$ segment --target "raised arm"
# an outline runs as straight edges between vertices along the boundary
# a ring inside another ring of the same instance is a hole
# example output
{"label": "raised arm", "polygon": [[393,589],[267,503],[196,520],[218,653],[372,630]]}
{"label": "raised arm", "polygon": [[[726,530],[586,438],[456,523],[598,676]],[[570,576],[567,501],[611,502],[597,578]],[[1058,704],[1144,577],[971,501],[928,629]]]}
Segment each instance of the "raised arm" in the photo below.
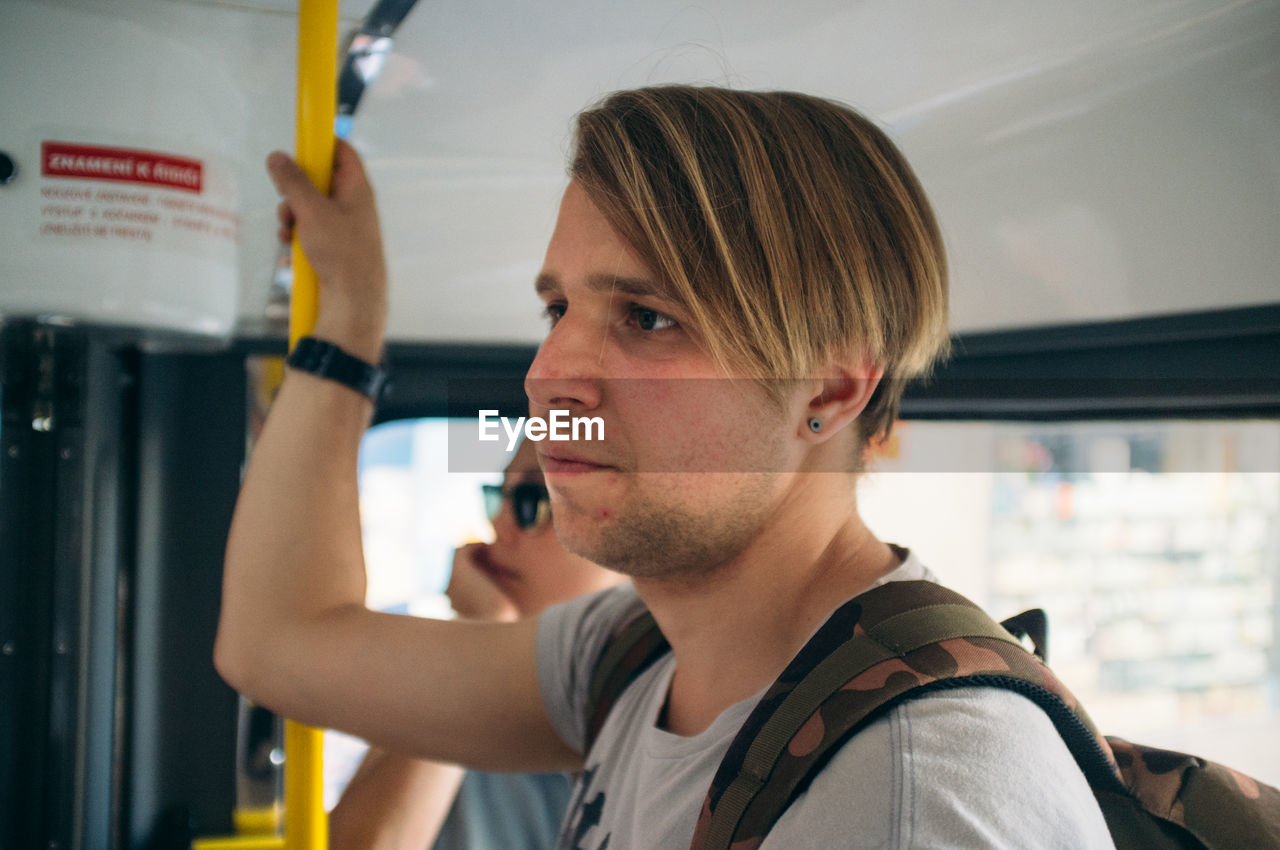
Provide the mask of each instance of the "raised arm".
{"label": "raised arm", "polygon": [[[365,579],[358,508],[357,449],[372,412],[372,402],[338,383],[291,371],[286,377],[255,448],[238,501],[228,541],[215,665],[231,686],[278,713],[309,724],[343,729],[388,749],[482,768],[520,770],[574,769],[580,760],[553,733],[540,700],[534,665],[534,624],[449,623],[372,612],[364,607]],[[353,149],[339,141],[330,198],[315,190],[295,163],[281,153],[270,156],[267,169],[284,199],[281,217],[284,234],[296,223],[303,247],[320,280],[320,313],[314,333],[371,362],[380,359],[386,317],[386,276],[372,188]]]}

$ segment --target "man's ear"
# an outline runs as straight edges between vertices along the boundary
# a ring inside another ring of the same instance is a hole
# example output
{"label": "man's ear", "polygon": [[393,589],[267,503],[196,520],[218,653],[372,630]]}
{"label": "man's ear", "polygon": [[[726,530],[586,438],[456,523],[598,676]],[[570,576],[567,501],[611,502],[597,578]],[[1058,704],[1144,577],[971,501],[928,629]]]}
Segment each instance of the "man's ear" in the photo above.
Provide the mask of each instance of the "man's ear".
{"label": "man's ear", "polygon": [[833,362],[824,372],[819,393],[809,399],[805,412],[805,420],[799,424],[801,433],[811,440],[820,442],[853,422],[868,404],[884,373],[883,368],[866,357],[852,362]]}

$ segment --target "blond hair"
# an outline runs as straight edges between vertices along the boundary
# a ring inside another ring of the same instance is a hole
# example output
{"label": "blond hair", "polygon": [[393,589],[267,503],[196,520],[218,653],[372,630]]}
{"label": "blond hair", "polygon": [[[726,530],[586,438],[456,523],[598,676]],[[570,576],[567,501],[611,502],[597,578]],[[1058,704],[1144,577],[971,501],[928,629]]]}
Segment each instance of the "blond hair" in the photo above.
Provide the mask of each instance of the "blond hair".
{"label": "blond hair", "polygon": [[715,360],[770,380],[813,377],[831,357],[867,354],[886,374],[860,419],[860,446],[892,428],[905,382],[927,370],[947,348],[947,279],[944,249],[934,215],[914,173],[891,140],[869,120],[841,103],[793,92],[753,92],[691,86],[662,86],[614,93],[579,115],[571,174],[614,227],[658,277],[671,298],[691,314]]}

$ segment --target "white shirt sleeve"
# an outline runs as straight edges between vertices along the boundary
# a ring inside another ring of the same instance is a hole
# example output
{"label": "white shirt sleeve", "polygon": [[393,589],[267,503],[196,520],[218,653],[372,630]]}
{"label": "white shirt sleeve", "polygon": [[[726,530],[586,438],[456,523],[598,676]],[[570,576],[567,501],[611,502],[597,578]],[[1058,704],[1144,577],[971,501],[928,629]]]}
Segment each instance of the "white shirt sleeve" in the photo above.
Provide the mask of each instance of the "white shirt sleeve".
{"label": "white shirt sleeve", "polygon": [[976,687],[942,691],[900,705],[847,741],[811,785],[790,807],[761,846],[761,850],[805,850],[809,848],[1008,848],[1012,850],[1114,848],[1104,819],[1084,777],[1045,712],[1022,695],[996,688]]}

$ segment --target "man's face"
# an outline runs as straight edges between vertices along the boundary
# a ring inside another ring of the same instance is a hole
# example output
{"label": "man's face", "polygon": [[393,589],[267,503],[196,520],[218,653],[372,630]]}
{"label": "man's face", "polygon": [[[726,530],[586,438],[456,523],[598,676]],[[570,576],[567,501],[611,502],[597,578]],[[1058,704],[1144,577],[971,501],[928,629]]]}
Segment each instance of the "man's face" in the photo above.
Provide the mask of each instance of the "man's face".
{"label": "man's face", "polygon": [[[509,500],[504,500],[501,510],[493,522],[494,542],[480,550],[477,560],[478,567],[513,605],[521,617],[534,616],[552,604],[570,599],[616,583],[617,576],[568,551],[560,544],[550,524],[521,528],[517,523]],[[531,441],[525,440],[504,472],[504,488],[509,489],[524,483],[542,484],[544,480]]]}
{"label": "man's face", "polygon": [[787,488],[791,476],[760,471],[797,469],[804,445],[793,436],[803,408],[798,395],[778,406],[752,379],[726,377],[707,354],[687,313],[663,294],[662,287],[575,182],[566,191],[537,286],[552,326],[525,380],[532,415],[546,417],[550,409],[567,410],[575,417],[600,417],[604,423],[604,441],[538,442],[537,449],[551,495],[557,535],[568,548],[601,564],[639,577],[711,571],[740,552],[763,528]]}

